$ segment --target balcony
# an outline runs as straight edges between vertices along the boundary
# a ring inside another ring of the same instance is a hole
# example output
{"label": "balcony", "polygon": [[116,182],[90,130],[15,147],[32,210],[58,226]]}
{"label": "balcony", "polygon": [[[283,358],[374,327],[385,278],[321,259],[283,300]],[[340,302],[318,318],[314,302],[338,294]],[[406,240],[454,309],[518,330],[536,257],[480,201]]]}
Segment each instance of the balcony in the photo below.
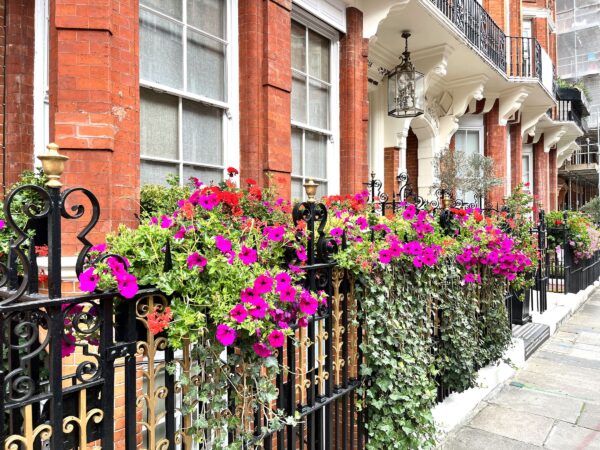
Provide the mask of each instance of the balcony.
{"label": "balcony", "polygon": [[506,37],[504,33],[487,12],[476,0],[431,0],[434,5],[458,28],[465,37],[499,69],[506,74],[507,59],[506,58]]}
{"label": "balcony", "polygon": [[508,67],[509,69],[507,74],[511,77],[524,78],[536,78],[542,81],[542,49],[537,39],[529,37],[507,37],[509,44],[509,51],[510,59]]}
{"label": "balcony", "polygon": [[585,117],[589,116],[587,105],[587,101],[583,93],[579,89],[572,87],[563,87],[556,90],[557,105],[556,116],[556,120],[563,122],[574,122],[583,131],[585,131],[582,119]]}

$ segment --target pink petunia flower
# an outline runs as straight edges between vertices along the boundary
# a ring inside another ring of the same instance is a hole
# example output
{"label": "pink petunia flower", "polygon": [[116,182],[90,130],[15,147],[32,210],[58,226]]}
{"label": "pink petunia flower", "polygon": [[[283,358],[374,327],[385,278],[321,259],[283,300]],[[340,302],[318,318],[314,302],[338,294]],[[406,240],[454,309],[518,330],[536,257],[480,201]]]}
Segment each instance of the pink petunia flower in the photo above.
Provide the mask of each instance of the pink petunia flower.
{"label": "pink petunia flower", "polygon": [[249,248],[245,246],[242,246],[242,248],[238,255],[238,257],[242,262],[243,264],[248,265],[255,263],[257,259],[257,254],[256,250]]}
{"label": "pink petunia flower", "polygon": [[278,348],[283,346],[285,342],[285,335],[279,330],[274,330],[269,334],[268,338],[269,344],[274,348]]}
{"label": "pink petunia flower", "polygon": [[341,228],[337,227],[335,228],[333,228],[330,232],[331,236],[336,237],[340,237],[343,235],[343,231]]}
{"label": "pink petunia flower", "polygon": [[230,346],[235,342],[237,335],[236,331],[230,327],[224,324],[217,325],[216,335],[216,339],[224,346]]}
{"label": "pink petunia flower", "polygon": [[280,300],[283,302],[293,302],[295,299],[297,293],[295,288],[294,288],[290,285],[288,285],[280,290],[279,292],[280,296]]}
{"label": "pink petunia flower", "polygon": [[[90,251],[94,252],[98,252],[101,253],[105,252],[107,247],[106,243],[101,243],[103,244],[98,244],[90,248]],[[0,229],[2,228],[1,226]]]}
{"label": "pink petunia flower", "polygon": [[308,315],[312,315],[316,313],[318,306],[318,300],[313,297],[308,291],[304,291],[301,295],[299,307],[301,312]]}
{"label": "pink petunia flower", "polygon": [[170,228],[173,224],[173,219],[165,215],[162,216],[161,217],[161,228],[166,229],[166,228]]}
{"label": "pink petunia flower", "polygon": [[76,348],[75,344],[76,340],[75,336],[71,334],[65,334],[61,342],[61,357],[64,358],[69,356],[75,352]]}
{"label": "pink petunia flower", "polygon": [[280,272],[279,274],[275,276],[275,279],[277,283],[277,290],[279,291],[291,285],[291,278],[289,274],[285,272]]}
{"label": "pink petunia flower", "polygon": [[254,351],[259,357],[264,358],[270,357],[272,354],[272,352],[264,343],[258,342],[254,344],[253,345],[253,349]]}
{"label": "pink petunia flower", "polygon": [[268,274],[263,274],[256,278],[254,282],[254,290],[258,295],[266,293],[271,292],[273,285],[273,280]]}
{"label": "pink petunia flower", "polygon": [[249,314],[255,319],[263,319],[265,316],[269,305],[261,298],[259,297],[249,302],[253,307],[249,310]]}
{"label": "pink petunia flower", "polygon": [[214,239],[215,239],[215,244],[217,249],[221,251],[223,253],[227,253],[231,252],[232,248],[232,242],[220,235],[216,235]]}
{"label": "pink petunia flower", "polygon": [[201,272],[207,264],[207,259],[203,256],[198,253],[199,252],[195,252],[188,256],[187,261],[187,265],[190,270],[195,267],[199,267]]}
{"label": "pink petunia flower", "polygon": [[231,309],[230,314],[231,318],[233,319],[240,324],[244,322],[248,314],[248,312],[245,307],[241,304],[237,304],[234,308]]}
{"label": "pink petunia flower", "polygon": [[134,297],[137,293],[139,289],[136,277],[133,275],[127,274],[121,278],[118,282],[118,289],[122,296],[129,299]]}
{"label": "pink petunia flower", "polygon": [[95,291],[98,283],[100,279],[98,275],[95,273],[95,268],[91,267],[86,270],[80,274],[79,278],[80,286],[80,290],[87,292],[91,292]]}

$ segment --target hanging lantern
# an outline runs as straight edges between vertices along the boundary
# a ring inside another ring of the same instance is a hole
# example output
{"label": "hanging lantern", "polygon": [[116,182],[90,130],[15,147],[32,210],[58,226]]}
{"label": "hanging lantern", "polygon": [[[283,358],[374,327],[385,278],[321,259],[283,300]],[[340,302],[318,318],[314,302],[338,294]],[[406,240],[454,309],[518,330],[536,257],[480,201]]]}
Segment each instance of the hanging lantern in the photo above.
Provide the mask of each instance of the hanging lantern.
{"label": "hanging lantern", "polygon": [[394,117],[399,118],[416,117],[424,113],[423,89],[424,75],[417,71],[410,60],[410,54],[408,50],[408,39],[411,34],[405,30],[401,35],[405,40],[405,50],[400,58],[401,62],[388,75],[388,115]]}

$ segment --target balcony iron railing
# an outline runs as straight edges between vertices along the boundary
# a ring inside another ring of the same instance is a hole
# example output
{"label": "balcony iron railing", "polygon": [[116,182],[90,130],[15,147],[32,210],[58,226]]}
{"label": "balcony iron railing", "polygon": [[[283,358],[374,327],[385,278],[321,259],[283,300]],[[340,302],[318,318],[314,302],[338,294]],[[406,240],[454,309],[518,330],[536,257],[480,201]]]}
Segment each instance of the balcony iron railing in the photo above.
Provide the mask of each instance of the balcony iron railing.
{"label": "balcony iron railing", "polygon": [[582,122],[582,117],[574,107],[572,100],[558,100],[557,109],[557,119],[560,121],[570,121],[576,123],[579,127],[579,128],[583,129]]}
{"label": "balcony iron railing", "polygon": [[542,49],[537,39],[530,37],[513,37],[507,36],[491,17],[482,5],[476,0],[430,0],[434,5],[454,24],[463,35],[501,71],[511,77],[536,78],[542,82]]}
{"label": "balcony iron railing", "polygon": [[535,78],[542,80],[542,52],[541,47],[537,39],[530,37],[506,37],[509,42],[510,56],[510,62],[508,75],[512,77]]}
{"label": "balcony iron railing", "polygon": [[454,23],[461,33],[497,67],[506,74],[506,37],[503,31],[498,26],[483,7],[475,0],[431,0],[434,5],[450,20]]}
{"label": "balcony iron railing", "polygon": [[568,161],[572,165],[576,165],[599,164],[599,159],[598,154],[597,145],[591,144],[592,145],[582,146],[581,149],[576,151],[572,153]]}

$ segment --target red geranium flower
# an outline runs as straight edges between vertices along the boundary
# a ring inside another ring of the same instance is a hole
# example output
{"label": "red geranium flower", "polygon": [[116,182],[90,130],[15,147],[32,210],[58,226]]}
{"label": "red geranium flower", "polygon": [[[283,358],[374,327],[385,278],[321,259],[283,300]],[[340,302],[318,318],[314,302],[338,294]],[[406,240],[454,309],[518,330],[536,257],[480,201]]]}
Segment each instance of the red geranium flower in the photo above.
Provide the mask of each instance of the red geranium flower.
{"label": "red geranium flower", "polygon": [[228,173],[230,177],[232,177],[238,174],[239,174],[239,172],[236,168],[232,167],[228,167],[227,170]]}

